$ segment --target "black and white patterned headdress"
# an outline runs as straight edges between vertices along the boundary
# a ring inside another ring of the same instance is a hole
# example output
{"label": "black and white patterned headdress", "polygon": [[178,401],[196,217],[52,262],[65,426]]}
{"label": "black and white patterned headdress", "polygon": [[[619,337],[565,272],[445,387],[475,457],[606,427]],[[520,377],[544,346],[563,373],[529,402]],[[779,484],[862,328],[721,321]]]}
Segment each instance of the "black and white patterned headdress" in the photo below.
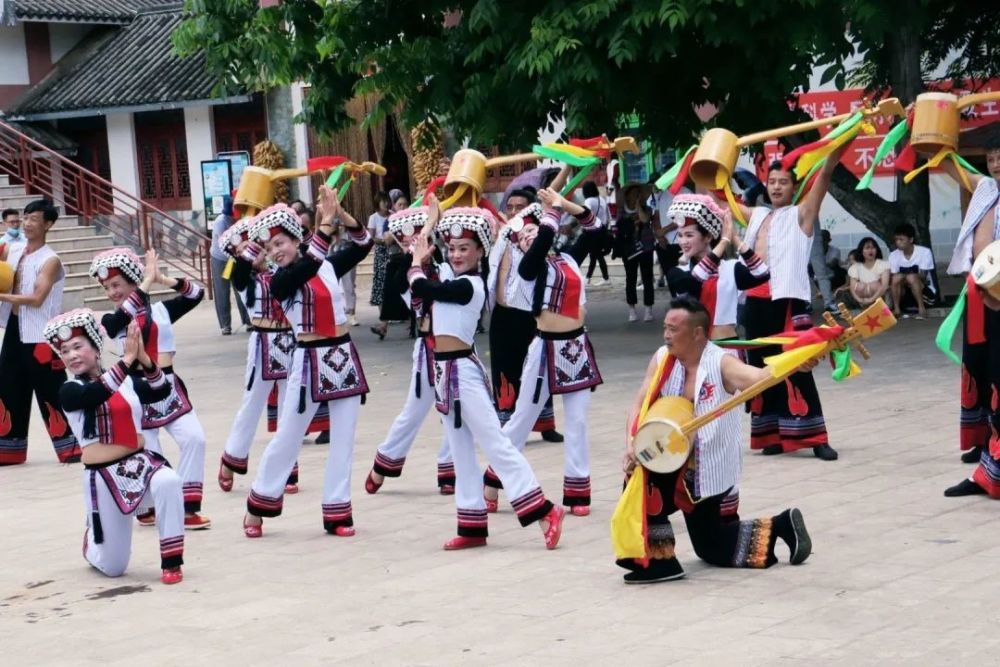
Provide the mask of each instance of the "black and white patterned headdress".
{"label": "black and white patterned headdress", "polygon": [[388,230],[394,235],[397,240],[402,241],[405,236],[412,236],[424,227],[427,221],[429,209],[424,205],[419,207],[407,208],[392,214],[388,220]]}
{"label": "black and white patterned headdress", "polygon": [[98,322],[94,314],[90,309],[83,308],[70,311],[52,318],[46,325],[43,332],[44,337],[54,351],[59,352],[61,344],[79,335],[87,336],[99,353],[102,351],[104,329]]}
{"label": "black and white patterned headdress", "polygon": [[696,224],[714,239],[719,239],[722,233],[723,221],[723,212],[714,199],[706,195],[688,194],[678,194],[673,199],[668,209],[668,217],[680,227],[692,224]]}
{"label": "black and white patterned headdress", "polygon": [[125,247],[115,247],[97,254],[93,259],[89,269],[89,274],[103,284],[103,282],[116,275],[121,275],[133,284],[137,285],[142,282],[144,275],[144,262],[132,249]]}
{"label": "black and white patterned headdress", "polygon": [[506,225],[515,233],[520,232],[526,224],[533,224],[538,225],[543,215],[543,210],[540,204],[535,202],[530,204],[509,219]]}
{"label": "black and white patterned headdress", "polygon": [[492,226],[495,219],[488,210],[476,207],[459,207],[447,209],[442,216],[437,226],[437,230],[446,244],[452,239],[465,238],[478,238],[483,248],[485,253],[489,253],[491,245]]}
{"label": "black and white patterned headdress", "polygon": [[250,228],[249,240],[259,243],[265,243],[279,233],[285,232],[300,243],[303,238],[303,231],[300,219],[297,213],[286,204],[277,204],[262,211],[248,221]]}
{"label": "black and white patterned headdress", "polygon": [[223,232],[219,237],[218,242],[220,250],[230,255],[234,255],[237,247],[242,241],[247,240],[250,232],[250,228],[253,218],[239,220]]}

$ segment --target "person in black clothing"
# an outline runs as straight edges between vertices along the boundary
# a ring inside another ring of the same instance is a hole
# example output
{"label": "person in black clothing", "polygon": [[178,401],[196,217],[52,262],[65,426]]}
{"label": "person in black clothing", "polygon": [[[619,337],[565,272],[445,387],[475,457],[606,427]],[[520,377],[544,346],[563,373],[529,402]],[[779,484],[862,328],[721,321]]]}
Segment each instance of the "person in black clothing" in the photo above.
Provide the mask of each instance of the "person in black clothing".
{"label": "person in black clothing", "polygon": [[654,303],[654,282],[653,271],[655,236],[651,223],[651,211],[642,200],[643,187],[634,183],[623,190],[624,202],[613,228],[615,238],[612,256],[622,258],[626,274],[626,301],[629,307],[628,322],[634,322],[639,319],[635,309],[637,302],[637,283],[641,274],[643,289],[643,301],[645,308],[644,321],[652,321],[652,307]]}

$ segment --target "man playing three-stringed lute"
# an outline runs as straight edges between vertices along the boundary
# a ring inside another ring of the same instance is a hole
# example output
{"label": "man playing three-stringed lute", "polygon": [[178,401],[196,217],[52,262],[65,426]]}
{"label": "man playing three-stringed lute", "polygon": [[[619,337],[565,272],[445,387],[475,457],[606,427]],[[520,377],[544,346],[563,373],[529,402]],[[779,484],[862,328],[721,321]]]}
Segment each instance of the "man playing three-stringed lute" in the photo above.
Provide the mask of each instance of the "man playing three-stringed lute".
{"label": "man playing three-stringed lute", "polygon": [[[742,441],[739,412],[731,409],[699,429],[694,437],[690,456],[679,470],[667,474],[645,471],[646,559],[619,559],[618,564],[632,571],[624,577],[626,583],[651,583],[684,577],[683,570],[674,553],[675,540],[668,516],[679,509],[683,513],[695,552],[702,560],[720,567],[766,568],[776,563],[775,546],[778,537],[789,546],[792,564],[802,564],[811,553],[811,542],[800,510],[791,508],[773,517],[740,521],[737,513]],[[645,406],[662,396],[682,396],[693,403],[695,416],[712,413],[735,395],[773,375],[768,369],[749,366],[708,340],[709,316],[704,306],[693,298],[674,299],[664,321],[664,344],[651,359],[643,383],[630,410],[626,429],[632,435]],[[624,471],[631,474],[637,462],[630,437],[624,459]],[[819,361],[804,362],[800,370],[811,370]]]}

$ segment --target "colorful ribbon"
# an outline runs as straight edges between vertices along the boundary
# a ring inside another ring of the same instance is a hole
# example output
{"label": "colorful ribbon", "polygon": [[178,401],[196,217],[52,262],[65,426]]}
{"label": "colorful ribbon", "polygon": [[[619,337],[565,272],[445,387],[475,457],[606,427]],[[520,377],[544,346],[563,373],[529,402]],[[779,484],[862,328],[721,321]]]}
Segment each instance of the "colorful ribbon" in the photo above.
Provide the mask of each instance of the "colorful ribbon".
{"label": "colorful ribbon", "polygon": [[862,177],[855,189],[858,191],[869,189],[877,166],[893,151],[896,146],[907,134],[910,128],[912,122],[910,117],[903,119],[894,126],[885,136],[876,151],[871,164],[869,168]]}
{"label": "colorful ribbon", "polygon": [[937,347],[945,356],[956,364],[961,366],[961,359],[951,350],[951,342],[958,327],[966,307],[968,285],[966,282],[962,289],[955,304],[940,326],[936,334],[935,343]]}
{"label": "colorful ribbon", "polygon": [[678,191],[686,180],[697,144],[688,149],[680,160],[676,161],[674,165],[658,179],[655,183],[656,188],[662,191],[669,189],[673,194],[676,194],[674,187],[676,183],[681,184],[676,186]]}

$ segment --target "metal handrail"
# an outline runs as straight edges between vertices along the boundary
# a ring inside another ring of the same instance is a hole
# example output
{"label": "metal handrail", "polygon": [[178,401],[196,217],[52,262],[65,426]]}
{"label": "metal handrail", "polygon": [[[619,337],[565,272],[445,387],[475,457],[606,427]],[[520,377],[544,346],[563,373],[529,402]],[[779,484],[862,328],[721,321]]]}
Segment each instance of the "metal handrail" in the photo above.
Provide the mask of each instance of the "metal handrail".
{"label": "metal handrail", "polygon": [[158,252],[164,264],[203,284],[211,298],[213,286],[211,274],[210,237],[196,228],[123,190],[97,174],[82,167],[0,120],[0,171],[24,186],[26,194],[43,194],[62,206],[65,213],[79,216],[85,225],[98,227],[113,235],[117,243],[132,246],[137,249],[153,248]]}

